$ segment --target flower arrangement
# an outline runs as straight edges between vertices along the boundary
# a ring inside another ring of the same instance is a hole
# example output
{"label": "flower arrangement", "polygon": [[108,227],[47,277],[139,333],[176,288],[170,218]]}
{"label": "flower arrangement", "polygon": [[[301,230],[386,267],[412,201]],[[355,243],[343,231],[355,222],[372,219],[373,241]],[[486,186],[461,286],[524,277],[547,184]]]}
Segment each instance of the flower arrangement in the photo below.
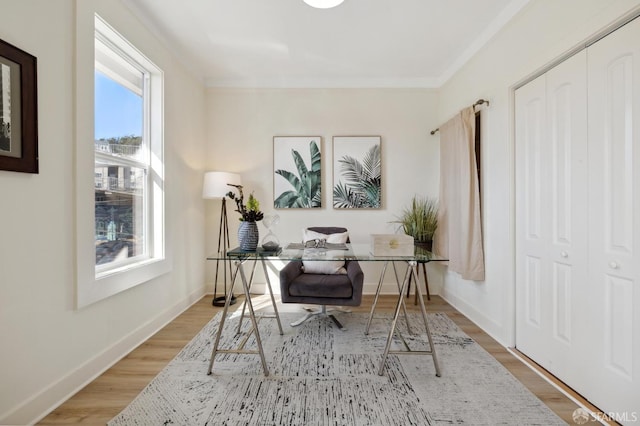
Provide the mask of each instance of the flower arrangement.
{"label": "flower arrangement", "polygon": [[236,210],[241,216],[239,220],[249,222],[256,222],[261,220],[264,218],[264,214],[259,210],[260,204],[258,200],[253,195],[253,193],[250,194],[245,206],[244,202],[243,187],[240,185],[230,185],[237,188],[240,196],[236,196],[235,193],[231,191],[227,193],[227,197],[235,201],[237,207]]}

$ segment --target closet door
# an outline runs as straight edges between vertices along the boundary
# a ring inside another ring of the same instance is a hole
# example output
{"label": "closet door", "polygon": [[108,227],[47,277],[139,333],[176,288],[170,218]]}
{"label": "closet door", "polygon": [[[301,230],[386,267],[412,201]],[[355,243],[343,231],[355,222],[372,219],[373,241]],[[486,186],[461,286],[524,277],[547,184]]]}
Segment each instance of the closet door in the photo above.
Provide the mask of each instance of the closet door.
{"label": "closet door", "polygon": [[640,415],[640,41],[640,19],[636,19],[588,48],[589,102],[589,258],[590,278],[584,287],[595,305],[590,313],[600,319],[590,332],[589,348],[594,352],[595,362],[585,374],[591,378],[591,385],[583,395],[606,411]]}
{"label": "closet door", "polygon": [[517,348],[558,377],[576,387],[584,386],[584,365],[588,364],[583,344],[592,318],[582,310],[588,299],[582,288],[587,278],[587,224],[586,220],[587,194],[586,54],[584,50],[516,91],[516,344]]}

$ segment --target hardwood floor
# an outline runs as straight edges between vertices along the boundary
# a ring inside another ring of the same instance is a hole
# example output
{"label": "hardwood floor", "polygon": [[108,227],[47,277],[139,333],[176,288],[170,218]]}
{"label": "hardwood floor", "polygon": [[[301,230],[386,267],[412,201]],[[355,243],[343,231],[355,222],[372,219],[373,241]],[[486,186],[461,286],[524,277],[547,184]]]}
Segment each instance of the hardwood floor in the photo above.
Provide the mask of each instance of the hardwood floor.
{"label": "hardwood floor", "polygon": [[[93,425],[104,424],[128,405],[135,397],[177,354],[221,308],[211,306],[212,296],[206,296],[84,388],[48,415],[38,424],[45,425],[78,424]],[[529,368],[502,346],[438,296],[433,296],[426,304],[428,311],[446,313],[459,327],[499,361],[519,380],[560,417],[569,424],[573,424],[572,413],[578,406],[554,387]],[[396,296],[380,296],[377,311],[393,312]],[[353,309],[354,312],[369,312],[374,296],[364,296],[362,306]],[[413,297],[406,300],[409,311],[419,311],[419,307],[413,304]],[[231,308],[241,307],[241,302]]]}

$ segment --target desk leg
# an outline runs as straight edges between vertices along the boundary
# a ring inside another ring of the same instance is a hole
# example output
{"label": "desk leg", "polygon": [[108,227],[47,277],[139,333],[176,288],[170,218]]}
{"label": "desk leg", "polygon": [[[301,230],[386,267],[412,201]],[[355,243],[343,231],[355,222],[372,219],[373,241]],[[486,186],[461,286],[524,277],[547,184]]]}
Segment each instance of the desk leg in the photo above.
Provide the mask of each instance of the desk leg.
{"label": "desk leg", "polygon": [[[435,347],[430,329],[427,318],[427,314],[421,290],[419,285],[416,285],[416,290],[420,304],[423,319],[429,343],[430,349],[430,353],[432,356],[436,372],[436,376],[440,377],[441,375],[440,371],[439,364],[436,352]],[[418,284],[417,275],[415,270],[411,273],[415,274],[416,282]],[[425,273],[425,279],[426,277],[426,271]],[[427,289],[428,292],[428,286]]]}
{"label": "desk leg", "polygon": [[[245,315],[245,312],[247,304],[247,298],[244,299],[241,315],[238,322],[237,334],[240,334],[241,332],[242,323]],[[257,264],[257,257],[254,261],[254,262],[253,266],[248,285],[250,290],[252,284],[255,271]],[[240,267],[240,265],[238,265],[236,271],[236,275]],[[235,279],[234,282],[235,284]]]}
{"label": "desk leg", "polygon": [[275,315],[279,329],[280,335],[283,335],[283,331],[279,315],[277,308],[275,299],[274,295],[270,281],[269,276],[264,257],[261,257],[261,261],[262,263],[263,269],[271,299],[272,305],[274,309]]}
{"label": "desk leg", "polygon": [[[408,315],[406,309],[406,304],[404,298],[401,298],[402,302],[402,307],[407,327],[407,330],[409,334],[414,334],[411,330],[411,328]],[[395,262],[393,262],[394,273],[395,275],[397,286],[398,286],[399,294],[402,295],[401,284],[399,278],[398,280],[398,276]],[[408,286],[409,287],[410,285],[410,280]],[[410,265],[408,265],[409,269]]]}
{"label": "desk leg", "polygon": [[[209,365],[208,374],[211,374],[215,356],[219,353],[230,353],[259,354],[261,359],[263,369],[265,376],[269,375],[257,322],[250,295],[250,284],[247,280],[243,265],[246,259],[235,260],[236,265],[241,277],[245,295],[246,305],[249,311],[249,315],[252,323],[252,328],[243,342],[238,349],[220,349],[219,344],[221,335],[227,315],[228,309],[233,292],[229,292],[225,305],[212,352],[212,356]],[[243,350],[244,345],[249,337],[250,333],[254,333],[256,341],[258,347],[258,351]]]}
{"label": "desk leg", "polygon": [[[383,281],[389,261],[385,261],[380,277],[373,303],[371,309],[370,314],[365,330],[364,334],[367,335],[369,334],[370,327],[374,314],[375,309],[378,301]],[[411,332],[410,325],[408,315],[406,310],[406,306],[403,299],[402,306],[407,326],[407,329],[410,334],[414,334]],[[396,283],[400,292],[400,284],[397,273],[395,262],[393,262],[394,273],[396,278]]]}
{"label": "desk leg", "polygon": [[[269,373],[266,362],[263,349],[257,322],[250,295],[250,290],[242,264],[240,264],[240,274],[242,279],[244,291],[245,293],[246,303],[249,310],[249,315],[252,322],[259,353],[261,360],[265,376],[269,376]],[[241,260],[236,262],[241,263]],[[255,270],[255,263],[254,268]]]}
{"label": "desk leg", "polygon": [[441,375],[439,364],[435,347],[429,326],[422,292],[419,285],[416,285],[416,290],[420,302],[421,312],[429,344],[430,350],[418,351],[412,351],[405,341],[406,350],[402,351],[398,350],[391,351],[390,349],[393,337],[396,329],[398,316],[402,305],[405,291],[411,277],[418,283],[417,261],[410,261],[399,293],[399,297],[392,322],[379,370],[379,375],[383,375],[385,363],[387,358],[390,353],[399,355],[410,354],[418,355],[423,354],[432,356],[436,372],[436,376],[440,377]]}
{"label": "desk leg", "polygon": [[[261,261],[271,299],[275,314],[278,324],[279,330],[281,335],[283,335],[283,330],[281,325],[280,318],[278,313],[276,304],[267,270],[265,261],[263,256],[261,257]],[[246,297],[243,305],[242,312],[239,321],[237,332],[240,335],[243,318],[244,319],[247,300]],[[251,288],[253,281],[257,264],[257,257],[254,261],[254,263],[249,281],[249,289]]]}
{"label": "desk leg", "polygon": [[370,327],[373,317],[376,306],[378,301],[381,288],[386,271],[389,261],[385,261],[379,280],[373,303],[371,309],[370,314],[365,330],[364,334],[368,336]]}
{"label": "desk leg", "polygon": [[[219,344],[222,332],[225,322],[227,316],[228,308],[231,303],[233,296],[233,282],[231,291],[229,291],[226,298],[220,323],[218,327],[210,361],[207,373],[209,375],[211,375],[214,361],[219,348]],[[234,282],[235,280],[235,274],[234,276]]]}
{"label": "desk leg", "polygon": [[384,368],[390,349],[393,337],[396,327],[398,318],[402,304],[403,300],[404,292],[407,286],[412,272],[415,267],[416,261],[411,261],[408,268],[400,288],[398,300],[396,306],[394,315],[385,348],[380,365],[378,374],[382,376],[384,372]]}

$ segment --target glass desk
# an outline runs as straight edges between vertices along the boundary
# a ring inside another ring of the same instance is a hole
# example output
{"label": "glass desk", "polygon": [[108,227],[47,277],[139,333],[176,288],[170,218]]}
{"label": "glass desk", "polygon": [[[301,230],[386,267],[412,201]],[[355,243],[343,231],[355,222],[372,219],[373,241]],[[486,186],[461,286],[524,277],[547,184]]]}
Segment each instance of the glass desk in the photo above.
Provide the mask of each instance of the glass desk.
{"label": "glass desk", "polygon": [[[323,248],[304,247],[300,244],[291,244],[275,251],[267,251],[259,247],[255,252],[243,251],[237,248],[224,253],[218,253],[208,257],[207,260],[230,260],[237,266],[232,281],[232,287],[238,272],[241,278],[245,297],[241,320],[247,307],[253,327],[237,349],[219,349],[219,342],[233,291],[228,293],[212,352],[208,373],[211,374],[215,357],[218,353],[232,353],[255,354],[260,356],[265,376],[269,374],[263,350],[254,310],[251,302],[250,289],[258,260],[262,265],[280,333],[283,334],[282,328],[266,265],[267,260],[293,261],[298,260],[330,261],[341,260],[356,260],[360,262],[382,262],[383,266],[368,320],[364,333],[368,335],[370,326],[379,297],[387,267],[391,263],[394,268],[398,290],[398,297],[386,344],[379,369],[379,375],[383,375],[384,367],[389,354],[402,355],[406,354],[419,355],[432,355],[437,376],[440,376],[439,365],[431,334],[417,271],[417,265],[437,261],[448,261],[420,248],[415,248],[413,256],[373,256],[370,244],[347,244],[339,248],[333,245]],[[430,348],[428,351],[412,351],[403,339],[406,350],[391,350],[392,339],[397,330],[397,321],[402,309],[409,333],[412,333],[408,319],[403,294],[407,289],[411,278],[416,284],[416,292]],[[255,334],[258,350],[254,351],[245,350],[244,346],[251,333]],[[407,265],[403,279],[399,280],[396,268],[396,261]],[[249,279],[245,270],[245,264],[251,260],[255,261]]]}

